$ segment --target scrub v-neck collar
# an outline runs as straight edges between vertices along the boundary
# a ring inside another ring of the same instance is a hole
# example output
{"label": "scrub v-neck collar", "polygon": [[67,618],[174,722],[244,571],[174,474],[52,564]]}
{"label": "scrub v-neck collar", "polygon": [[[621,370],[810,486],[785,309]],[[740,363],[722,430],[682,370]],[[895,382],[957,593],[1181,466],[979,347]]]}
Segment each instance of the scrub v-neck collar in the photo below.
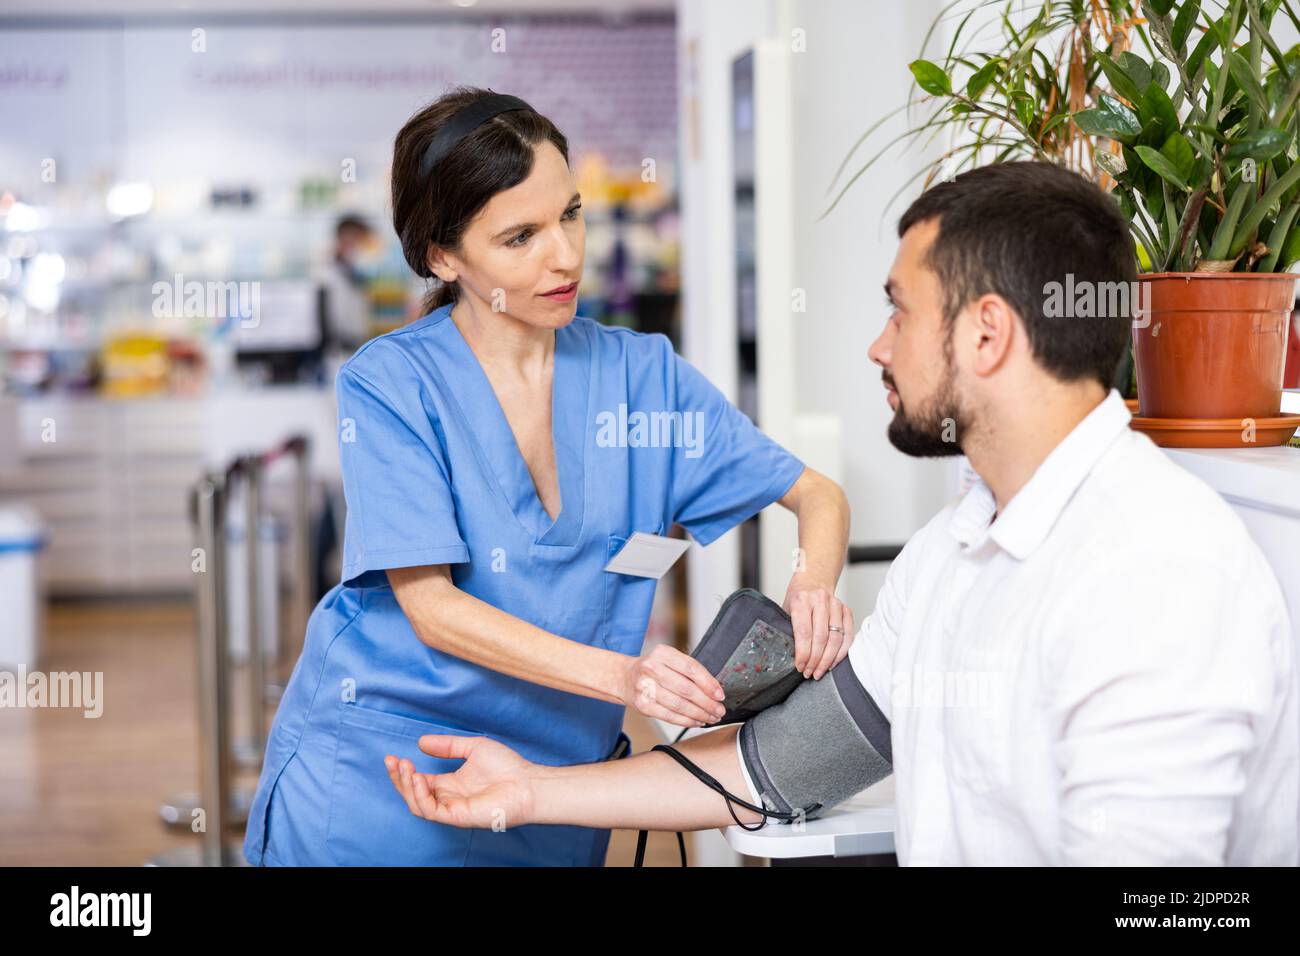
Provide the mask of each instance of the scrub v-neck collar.
{"label": "scrub v-neck collar", "polygon": [[474,446],[482,452],[501,492],[517,521],[537,545],[571,546],[577,543],[584,511],[584,462],[587,404],[590,382],[590,345],[584,328],[576,319],[555,332],[552,383],[552,436],[561,500],[560,511],[553,521],[545,511],[507,418],[483,368],[451,316],[451,304],[438,309],[444,315],[434,321],[445,326],[444,337],[459,387],[451,390],[465,421],[471,426]]}

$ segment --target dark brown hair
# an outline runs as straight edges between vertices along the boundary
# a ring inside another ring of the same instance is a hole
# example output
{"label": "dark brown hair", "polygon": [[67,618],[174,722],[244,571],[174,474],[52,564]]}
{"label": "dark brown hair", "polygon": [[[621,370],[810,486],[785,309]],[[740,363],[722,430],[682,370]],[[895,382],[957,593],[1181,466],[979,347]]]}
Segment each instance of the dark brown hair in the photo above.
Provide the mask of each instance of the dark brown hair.
{"label": "dark brown hair", "polygon": [[[467,226],[495,194],[519,184],[532,172],[535,145],[551,141],[568,162],[567,139],[549,119],[530,109],[500,113],[468,134],[434,166],[425,180],[418,175],[421,158],[434,135],[458,111],[492,92],[474,87],[456,87],[415,113],[396,135],[391,176],[393,223],[408,264],[420,278],[434,278],[427,261],[430,242],[447,251],[457,250]],[[422,304],[426,314],[457,299],[458,286],[438,282]]]}
{"label": "dark brown hair", "polygon": [[1131,337],[1131,314],[1100,315],[1089,319],[1045,314],[1046,291],[1051,283],[1064,283],[1070,273],[1077,284],[1135,283],[1136,256],[1128,225],[1115,199],[1078,174],[1046,162],[1012,162],[975,168],[925,191],[902,216],[897,230],[900,238],[915,224],[937,218],[940,230],[928,253],[927,266],[938,275],[944,289],[944,318],[949,328],[962,308],[986,292],[1000,295],[1021,315],[1036,362],[1063,381],[1093,379],[1109,387]]}

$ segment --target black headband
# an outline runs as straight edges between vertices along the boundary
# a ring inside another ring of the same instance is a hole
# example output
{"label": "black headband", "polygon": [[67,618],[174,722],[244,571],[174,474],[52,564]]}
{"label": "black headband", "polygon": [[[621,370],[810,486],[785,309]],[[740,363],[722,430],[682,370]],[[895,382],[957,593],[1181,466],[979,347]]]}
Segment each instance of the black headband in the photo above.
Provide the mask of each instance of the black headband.
{"label": "black headband", "polygon": [[422,179],[427,176],[434,166],[467,135],[483,123],[500,113],[519,110],[532,110],[527,103],[513,95],[492,93],[477,100],[458,111],[438,130],[427,147],[420,163],[419,174]]}

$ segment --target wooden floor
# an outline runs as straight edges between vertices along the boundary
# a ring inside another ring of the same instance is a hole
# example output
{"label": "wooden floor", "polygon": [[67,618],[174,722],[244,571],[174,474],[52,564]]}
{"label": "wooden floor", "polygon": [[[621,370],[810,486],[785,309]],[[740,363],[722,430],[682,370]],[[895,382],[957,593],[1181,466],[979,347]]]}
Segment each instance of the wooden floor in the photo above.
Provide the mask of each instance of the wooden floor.
{"label": "wooden floor", "polygon": [[[43,671],[102,672],[102,717],[86,718],[81,709],[0,709],[0,866],[133,866],[195,844],[193,835],[167,829],[157,811],[167,796],[197,788],[197,715],[192,607],[189,601],[56,603],[50,610]],[[651,866],[676,866],[679,860],[674,835],[657,833],[650,836],[646,863]],[[632,864],[636,833],[614,831],[606,865],[623,866]],[[658,742],[655,732],[638,714],[630,714],[626,729],[638,753]],[[251,787],[256,776],[249,771],[240,782]],[[234,843],[242,842],[242,827],[231,834]]]}
{"label": "wooden floor", "polygon": [[191,608],[188,602],[167,603],[79,603],[53,606],[49,615],[43,671],[103,672],[101,717],[87,719],[79,709],[0,709],[0,865],[140,865],[161,851],[188,844],[193,838],[170,834],[160,822],[156,808],[169,793],[196,787],[196,719]]}

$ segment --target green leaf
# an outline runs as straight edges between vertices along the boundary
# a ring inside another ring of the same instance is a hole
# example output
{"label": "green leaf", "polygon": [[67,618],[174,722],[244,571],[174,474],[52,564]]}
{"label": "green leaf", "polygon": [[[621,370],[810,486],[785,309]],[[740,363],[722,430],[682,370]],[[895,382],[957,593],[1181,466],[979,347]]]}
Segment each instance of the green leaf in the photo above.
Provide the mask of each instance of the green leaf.
{"label": "green leaf", "polygon": [[1141,139],[1148,144],[1162,144],[1171,133],[1180,130],[1180,122],[1176,111],[1168,95],[1162,87],[1153,82],[1146,88],[1139,106],[1138,115],[1141,128]]}
{"label": "green leaf", "polygon": [[1213,61],[1207,60],[1204,65],[1206,73],[1206,81],[1210,91],[1213,91],[1217,86],[1218,67]]}
{"label": "green leaf", "polygon": [[938,96],[944,96],[951,95],[952,89],[950,78],[942,69],[930,61],[920,59],[910,63],[909,68],[918,84],[925,92]]}
{"label": "green leaf", "polygon": [[1113,97],[1103,94],[1097,107],[1076,112],[1073,118],[1081,131],[1088,135],[1100,135],[1119,140],[1130,139],[1142,133],[1142,125],[1137,115],[1127,106]]}
{"label": "green leaf", "polygon": [[1141,92],[1134,80],[1113,60],[1106,53],[1098,52],[1094,55],[1115,93],[1134,104],[1138,103],[1141,97]]}
{"label": "green leaf", "polygon": [[1182,127],[1178,119],[1178,112],[1165,89],[1153,81],[1144,92],[1138,105],[1138,122],[1140,122],[1144,142],[1164,143],[1167,136]]}
{"label": "green leaf", "polygon": [[1218,37],[1215,29],[1207,29],[1188,58],[1186,64],[1186,69],[1188,76],[1194,79],[1199,71],[1205,63],[1206,58],[1211,50],[1218,44]]}
{"label": "green leaf", "polygon": [[1270,251],[1257,265],[1256,271],[1263,272],[1271,272],[1275,270],[1282,253],[1285,248],[1292,224],[1300,210],[1300,205],[1293,203],[1281,209],[1277,218],[1268,229],[1266,244]]}
{"label": "green leaf", "polygon": [[1171,41],[1175,50],[1181,53],[1185,48],[1186,41],[1192,27],[1195,23],[1200,11],[1200,0],[1189,0],[1191,1],[1182,3],[1175,18],[1171,31]]}
{"label": "green leaf", "polygon": [[1214,127],[1203,124],[1191,124],[1186,128],[1208,135],[1213,139],[1221,143],[1226,143],[1226,138]]}
{"label": "green leaf", "polygon": [[1191,189],[1176,166],[1160,152],[1146,145],[1138,145],[1136,149],[1144,164],[1157,173],[1163,179],[1185,191]]}
{"label": "green leaf", "polygon": [[1265,89],[1266,97],[1269,103],[1279,103],[1285,95],[1286,79],[1279,71],[1272,71],[1268,75],[1265,81]]}
{"label": "green leaf", "polygon": [[1300,225],[1291,229],[1282,247],[1276,266],[1279,271],[1288,271],[1290,266],[1300,259]]}
{"label": "green leaf", "polygon": [[1151,68],[1144,59],[1131,52],[1126,51],[1120,54],[1117,64],[1130,79],[1138,91],[1139,97],[1134,99],[1135,104],[1145,90],[1151,79]]}
{"label": "green leaf", "polygon": [[1046,137],[1050,133],[1058,126],[1068,121],[1072,116],[1068,113],[1058,113],[1049,120],[1045,125],[1040,134],[1040,138]]}
{"label": "green leaf", "polygon": [[1195,150],[1186,137],[1176,132],[1169,136],[1160,149],[1160,153],[1173,165],[1184,181],[1190,183],[1194,176],[1198,165]]}
{"label": "green leaf", "polygon": [[1228,258],[1229,250],[1237,223],[1248,196],[1253,195],[1255,188],[1253,184],[1238,183],[1216,228],[1205,258],[1214,261],[1223,261]]}
{"label": "green leaf", "polygon": [[1028,93],[1016,91],[1012,94],[1013,105],[1022,126],[1029,130],[1033,122],[1035,114],[1035,98]]}
{"label": "green leaf", "polygon": [[[1232,240],[1231,252],[1235,254],[1244,249],[1252,234],[1275,204],[1282,198],[1284,194],[1300,181],[1300,164],[1296,164],[1277,177],[1251,208],[1242,215]],[[1242,184],[1249,187],[1254,192],[1254,184]]]}
{"label": "green leaf", "polygon": [[1121,212],[1125,217],[1131,221],[1136,218],[1136,207],[1130,197],[1129,193],[1117,190],[1118,200]]}
{"label": "green leaf", "polygon": [[1152,66],[1152,84],[1157,85],[1163,90],[1168,90],[1171,75],[1167,66],[1162,62],[1156,61]]}
{"label": "green leaf", "polygon": [[1145,4],[1150,7],[1158,13],[1163,16],[1168,14],[1173,5],[1174,0],[1145,0]]}
{"label": "green leaf", "polygon": [[1252,106],[1262,114],[1267,116],[1269,109],[1267,98],[1250,64],[1240,52],[1232,51],[1229,57],[1229,66],[1232,78],[1240,89],[1246,94]]}
{"label": "green leaf", "polygon": [[[1152,187],[1143,193],[1142,198],[1148,212],[1155,223],[1159,223],[1164,215],[1163,191],[1159,188]],[[1154,183],[1158,186],[1161,182],[1161,178],[1153,173]]]}
{"label": "green leaf", "polygon": [[[1188,177],[1191,184],[1208,184],[1214,171],[1214,162],[1210,156],[1198,155],[1192,174]],[[1193,148],[1196,145],[1193,140]]]}
{"label": "green leaf", "polygon": [[1282,154],[1295,139],[1293,135],[1281,129],[1269,128],[1249,134],[1233,141],[1224,152],[1224,159],[1237,160],[1249,157],[1261,162],[1272,159]]}
{"label": "green leaf", "polygon": [[[1293,202],[1300,201],[1300,184],[1295,184],[1284,193],[1281,201],[1285,204]],[[1280,176],[1288,172],[1295,164],[1282,165],[1282,159],[1276,159],[1269,164],[1273,169],[1274,174]]]}
{"label": "green leaf", "polygon": [[1248,118],[1248,114],[1245,109],[1235,108],[1226,113],[1221,119],[1219,125],[1220,132],[1225,135]]}
{"label": "green leaf", "polygon": [[1146,179],[1152,175],[1140,158],[1129,145],[1123,145],[1121,154],[1135,189],[1145,194],[1147,190],[1144,188]]}
{"label": "green leaf", "polygon": [[1101,169],[1118,181],[1128,170],[1122,155],[1111,153],[1099,148],[1095,154],[1095,162]]}
{"label": "green leaf", "polygon": [[1000,58],[993,58],[977,70],[969,79],[967,85],[967,96],[973,100],[978,100],[984,91],[1003,68],[1004,61]]}

